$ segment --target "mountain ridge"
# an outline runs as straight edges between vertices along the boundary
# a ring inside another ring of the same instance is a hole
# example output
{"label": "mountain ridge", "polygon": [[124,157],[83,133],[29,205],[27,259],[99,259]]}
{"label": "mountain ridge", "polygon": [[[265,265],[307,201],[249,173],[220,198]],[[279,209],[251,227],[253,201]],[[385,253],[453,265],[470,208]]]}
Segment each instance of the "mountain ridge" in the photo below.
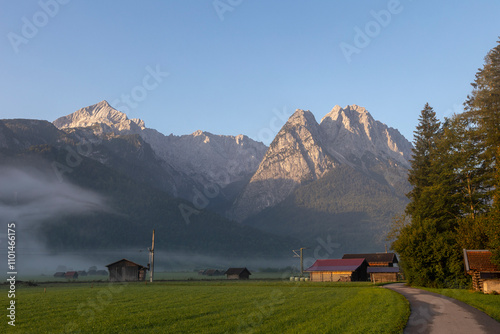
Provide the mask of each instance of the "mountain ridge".
{"label": "mountain ridge", "polygon": [[382,178],[393,187],[398,187],[406,182],[405,170],[409,167],[409,158],[411,154],[411,144],[397,131],[374,119],[365,108],[354,105],[343,108],[337,105],[317,123],[311,112],[297,109],[281,129],[271,144],[258,169],[240,196],[236,199],[233,218],[242,221],[268,207],[272,207],[286,198],[296,189],[302,185],[317,180],[340,165],[347,165],[375,178]]}

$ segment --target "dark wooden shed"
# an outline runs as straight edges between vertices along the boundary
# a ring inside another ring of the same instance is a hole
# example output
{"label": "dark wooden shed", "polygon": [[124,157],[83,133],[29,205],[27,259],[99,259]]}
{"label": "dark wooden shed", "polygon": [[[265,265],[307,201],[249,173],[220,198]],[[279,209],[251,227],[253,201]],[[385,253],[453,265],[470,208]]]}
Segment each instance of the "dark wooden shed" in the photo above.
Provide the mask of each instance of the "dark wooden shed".
{"label": "dark wooden shed", "polygon": [[146,276],[147,267],[138,264],[126,259],[123,259],[107,265],[106,266],[109,272],[109,281],[144,281]]}
{"label": "dark wooden shed", "polygon": [[64,278],[65,276],[65,272],[57,272],[52,276],[59,278]]}
{"label": "dark wooden shed", "polygon": [[251,274],[247,268],[246,267],[244,268],[229,268],[225,273],[226,276],[227,274],[227,279],[249,279],[249,277]]}
{"label": "dark wooden shed", "polygon": [[395,253],[367,253],[363,254],[344,254],[343,259],[365,258],[369,266],[373,267],[377,266],[388,267],[392,267],[399,262],[397,258]]}

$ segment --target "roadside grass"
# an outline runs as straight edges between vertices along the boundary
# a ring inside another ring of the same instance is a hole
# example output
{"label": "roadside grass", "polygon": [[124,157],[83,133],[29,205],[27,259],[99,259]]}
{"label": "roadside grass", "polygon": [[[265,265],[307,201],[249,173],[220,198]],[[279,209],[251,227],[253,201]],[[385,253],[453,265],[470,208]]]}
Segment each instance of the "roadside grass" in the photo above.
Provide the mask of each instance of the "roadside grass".
{"label": "roadside grass", "polygon": [[500,322],[500,295],[485,294],[469,290],[461,289],[439,289],[425,288],[419,287],[422,289],[432,292],[436,293],[456,299],[466,303],[484,312],[496,320]]}
{"label": "roadside grass", "polygon": [[[18,285],[16,293],[16,327],[8,326],[6,319],[0,328],[10,327],[8,333],[138,333],[299,333],[310,332],[333,333],[401,333],[410,314],[408,302],[396,292],[374,286],[370,283],[331,283],[272,281],[251,281],[190,281],[143,283],[49,283],[36,286]],[[2,304],[7,305],[7,287],[2,285]]]}

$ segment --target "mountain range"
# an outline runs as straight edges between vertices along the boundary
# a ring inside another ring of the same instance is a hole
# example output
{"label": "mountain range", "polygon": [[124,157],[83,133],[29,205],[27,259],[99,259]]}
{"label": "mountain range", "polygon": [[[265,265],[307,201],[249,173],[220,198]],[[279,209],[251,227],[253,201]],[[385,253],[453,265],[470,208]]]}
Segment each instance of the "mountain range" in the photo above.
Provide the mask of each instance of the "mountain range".
{"label": "mountain range", "polygon": [[[412,146],[398,131],[374,119],[366,109],[353,105],[343,108],[336,106],[318,122],[310,111],[297,110],[283,126],[269,147],[244,135],[232,136],[217,135],[199,130],[189,135],[166,135],[146,127],[144,120],[132,119],[103,101],[57,119],[52,123],[34,120],[0,120],[0,155],[2,168],[36,169],[59,181],[71,183],[107,198],[106,209],[57,215],[36,225],[42,237],[52,249],[81,249],[147,244],[151,228],[157,228],[165,237],[159,247],[171,250],[230,256],[287,256],[293,248],[305,246],[314,249],[321,247],[329,249],[328,256],[342,255],[341,252],[383,251],[384,237],[392,216],[402,213],[407,202],[405,195],[410,188],[406,178]],[[1,194],[3,203],[9,203],[9,194]],[[336,255],[325,243],[335,246]]]}

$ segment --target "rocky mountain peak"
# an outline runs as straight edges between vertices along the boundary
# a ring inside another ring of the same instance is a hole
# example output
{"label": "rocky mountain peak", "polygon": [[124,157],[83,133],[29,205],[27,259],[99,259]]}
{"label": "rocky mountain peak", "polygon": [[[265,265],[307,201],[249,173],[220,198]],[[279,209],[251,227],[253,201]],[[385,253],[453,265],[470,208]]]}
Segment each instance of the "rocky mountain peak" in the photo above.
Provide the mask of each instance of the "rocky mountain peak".
{"label": "rocky mountain peak", "polygon": [[366,109],[357,105],[349,105],[344,108],[337,105],[318,124],[313,114],[307,110],[297,109],[284,125],[271,144],[256,172],[235,204],[235,218],[241,220],[266,208],[281,202],[299,186],[319,179],[340,165],[347,165],[360,171],[370,173],[375,170],[393,186],[405,179],[405,173],[411,152],[411,144],[397,131],[374,119]]}
{"label": "rocky mountain peak", "polygon": [[325,142],[329,148],[343,155],[350,160],[360,158],[369,152],[376,156],[381,156],[390,157],[402,165],[407,166],[411,155],[411,144],[396,130],[374,119],[370,113],[364,108],[356,105],[352,105],[342,108],[337,105],[322,119],[320,126],[325,139]]}
{"label": "rocky mountain peak", "polygon": [[272,206],[282,201],[296,188],[302,184],[316,180],[324,175],[335,165],[334,161],[322,148],[322,137],[319,126],[313,114],[307,110],[297,109],[281,129],[271,144],[257,170],[242,194],[235,203],[234,218],[240,220],[267,207]]}
{"label": "rocky mountain peak", "polygon": [[133,132],[145,128],[144,120],[136,119],[128,119],[127,115],[113,108],[107,101],[104,100],[96,104],[80,109],[69,115],[57,119],[53,123],[57,128],[62,129],[66,128],[87,127],[97,124],[104,124],[108,126],[111,131],[129,131]]}

